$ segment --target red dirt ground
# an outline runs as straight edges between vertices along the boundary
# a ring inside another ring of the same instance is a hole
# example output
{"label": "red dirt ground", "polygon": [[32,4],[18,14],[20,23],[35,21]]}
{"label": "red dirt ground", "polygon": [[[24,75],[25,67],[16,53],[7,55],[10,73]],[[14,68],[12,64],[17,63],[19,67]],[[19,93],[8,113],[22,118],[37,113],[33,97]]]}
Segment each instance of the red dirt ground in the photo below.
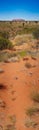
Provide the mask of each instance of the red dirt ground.
{"label": "red dirt ground", "polygon": [[[16,129],[19,130],[38,130],[38,128],[34,128],[30,127],[30,128],[25,127],[25,116],[26,116],[26,118],[27,120],[27,115],[26,115],[25,114],[25,110],[26,110],[31,106],[33,105],[33,101],[31,99],[30,94],[34,91],[39,91],[39,59],[38,59],[35,61],[29,57],[29,61],[25,61],[21,60],[20,62],[12,63],[0,63],[0,69],[1,67],[4,71],[4,73],[2,74],[0,74],[0,84],[6,85],[6,89],[2,90],[0,90],[0,100],[2,99],[4,102],[5,100],[6,106],[5,108],[0,108],[0,125],[3,125],[4,128],[7,124],[11,123],[10,122],[9,117],[12,115],[16,115]],[[36,65],[36,67],[30,68],[31,69],[25,67],[25,63],[26,63],[28,62],[32,64],[32,65]],[[32,75],[29,74],[32,72]],[[37,119],[38,118],[34,119],[37,120]]]}

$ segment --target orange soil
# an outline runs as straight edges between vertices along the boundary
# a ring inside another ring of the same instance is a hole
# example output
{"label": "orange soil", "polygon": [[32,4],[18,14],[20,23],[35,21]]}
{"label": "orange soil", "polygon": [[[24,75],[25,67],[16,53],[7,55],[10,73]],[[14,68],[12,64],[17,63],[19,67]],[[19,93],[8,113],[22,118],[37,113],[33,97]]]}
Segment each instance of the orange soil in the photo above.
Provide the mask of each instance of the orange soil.
{"label": "orange soil", "polygon": [[[2,91],[1,89],[0,92],[0,99],[1,99],[6,102],[6,107],[5,109],[1,108],[0,109],[0,125],[2,124],[4,128],[5,126],[5,125],[9,124],[10,121],[9,118],[11,115],[16,115],[16,126],[17,130],[34,130],[34,128],[26,128],[24,124],[25,124],[25,110],[26,110],[31,106],[33,105],[33,101],[32,101],[30,96],[31,92],[35,90],[35,91],[39,91],[39,72],[38,74],[39,70],[39,59],[38,59],[35,61],[29,57],[29,62],[34,65],[36,65],[36,67],[28,69],[25,67],[25,63],[28,61],[25,61],[21,60],[20,62],[12,63],[0,63],[0,69],[1,67],[4,71],[4,73],[2,74],[0,74],[0,85],[1,83],[5,85],[6,85],[7,88],[6,89]],[[32,76],[31,77],[30,72],[32,72]],[[18,77],[18,79],[15,78]],[[35,130],[37,130],[36,127]],[[27,115],[26,118],[27,120]],[[14,90],[14,94],[13,92]]]}

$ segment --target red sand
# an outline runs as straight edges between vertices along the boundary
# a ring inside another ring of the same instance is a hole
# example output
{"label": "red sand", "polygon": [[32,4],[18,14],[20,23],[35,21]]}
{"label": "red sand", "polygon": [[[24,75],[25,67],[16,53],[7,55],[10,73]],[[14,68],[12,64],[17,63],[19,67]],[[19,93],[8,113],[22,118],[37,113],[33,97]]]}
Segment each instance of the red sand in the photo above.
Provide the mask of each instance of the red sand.
{"label": "red sand", "polygon": [[[7,124],[9,124],[10,121],[9,118],[11,115],[16,115],[16,126],[17,130],[34,130],[32,127],[30,128],[25,127],[25,115],[27,120],[27,116],[25,114],[25,110],[26,110],[31,106],[33,105],[33,101],[32,101],[30,96],[31,92],[35,91],[39,91],[39,60],[38,58],[35,62],[33,59],[29,58],[29,61],[25,61],[21,60],[20,62],[12,63],[0,63],[0,69],[1,67],[4,71],[4,73],[2,74],[0,74],[0,84],[2,84],[6,85],[6,89],[4,90],[0,90],[0,99],[1,99],[6,102],[6,107],[5,109],[1,108],[0,109],[0,118],[1,120],[0,125],[2,124],[4,128]],[[28,70],[25,66],[25,63],[28,62],[30,62],[32,64],[37,66],[29,69]],[[32,75],[30,75],[30,72],[32,72]],[[35,130],[38,130],[37,129],[36,127]],[[14,94],[13,92],[14,90]]]}

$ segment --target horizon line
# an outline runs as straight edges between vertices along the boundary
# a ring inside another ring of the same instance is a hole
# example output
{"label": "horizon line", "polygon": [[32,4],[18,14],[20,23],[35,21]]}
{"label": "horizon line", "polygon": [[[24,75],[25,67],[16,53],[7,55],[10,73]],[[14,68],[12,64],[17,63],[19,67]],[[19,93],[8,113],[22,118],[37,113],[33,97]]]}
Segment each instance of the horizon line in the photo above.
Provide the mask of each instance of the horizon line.
{"label": "horizon line", "polygon": [[5,21],[23,21],[27,22],[27,21],[31,22],[35,22],[35,21],[39,22],[39,20],[35,19],[29,19],[28,21],[28,19],[16,18],[17,19],[13,18],[15,19],[0,19],[1,23],[3,21],[7,22]]}

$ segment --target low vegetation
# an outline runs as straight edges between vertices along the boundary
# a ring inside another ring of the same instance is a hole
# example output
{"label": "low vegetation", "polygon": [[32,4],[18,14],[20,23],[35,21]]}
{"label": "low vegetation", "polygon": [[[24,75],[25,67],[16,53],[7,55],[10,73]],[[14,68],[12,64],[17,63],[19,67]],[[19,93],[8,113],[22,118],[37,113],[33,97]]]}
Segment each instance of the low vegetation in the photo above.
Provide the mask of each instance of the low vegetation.
{"label": "low vegetation", "polygon": [[6,51],[5,50],[1,52],[0,50],[0,62],[4,61],[2,62],[4,62],[8,60],[8,58],[15,57],[17,56],[17,53]]}
{"label": "low vegetation", "polygon": [[8,124],[5,129],[6,130],[16,130],[16,128],[12,125],[14,124]]}
{"label": "low vegetation", "polygon": [[0,50],[7,49],[13,49],[13,45],[12,44],[9,40],[4,38],[5,37],[0,37]]}
{"label": "low vegetation", "polygon": [[37,29],[33,31],[33,35],[35,39],[39,39],[39,28],[37,28]]}
{"label": "low vegetation", "polygon": [[2,37],[6,39],[9,39],[9,32],[3,31],[0,32],[0,37]]}
{"label": "low vegetation", "polygon": [[33,35],[36,40],[37,40],[36,45],[36,49],[39,49],[39,29],[38,27],[35,31],[34,29]]}
{"label": "low vegetation", "polygon": [[35,92],[37,93],[33,93],[32,96],[32,100],[35,102],[39,103],[39,92]]}
{"label": "low vegetation", "polygon": [[27,54],[26,50],[22,51],[20,51],[19,54],[22,58],[26,56]]}
{"label": "low vegetation", "polygon": [[9,117],[11,118],[10,119],[11,123],[6,126],[5,130],[16,130],[16,116],[14,115]]}
{"label": "low vegetation", "polygon": [[19,35],[17,34],[14,40],[14,45],[18,46],[29,43],[31,40],[32,42],[33,37],[32,34],[21,34]]}
{"label": "low vegetation", "polygon": [[32,107],[28,109],[26,113],[27,115],[32,116],[39,112],[39,107]]}
{"label": "low vegetation", "polygon": [[28,115],[28,120],[25,120],[25,126],[28,127],[33,127],[34,128],[39,127],[39,122],[38,124],[37,120],[34,120],[37,115],[38,115],[39,118],[39,103],[38,105],[39,101],[39,92],[33,92],[31,96],[31,98],[34,102],[35,103],[36,102],[38,104],[34,104],[34,106],[29,107],[26,111],[27,117]]}
{"label": "low vegetation", "polygon": [[11,21],[2,21],[4,22],[0,21],[0,33],[7,32],[5,33],[9,33],[9,39],[10,37],[13,38],[17,35],[20,34],[29,34],[35,32],[33,31],[37,31],[35,30],[39,28],[39,25],[37,21],[37,23],[35,22],[30,22],[28,23],[27,21],[23,20],[15,20]]}
{"label": "low vegetation", "polygon": [[25,126],[29,128],[30,127],[36,128],[36,127],[38,124],[34,121],[31,119],[27,119],[25,122]]}
{"label": "low vegetation", "polygon": [[12,122],[15,126],[16,120],[16,115],[14,115],[10,116],[11,123]]}

